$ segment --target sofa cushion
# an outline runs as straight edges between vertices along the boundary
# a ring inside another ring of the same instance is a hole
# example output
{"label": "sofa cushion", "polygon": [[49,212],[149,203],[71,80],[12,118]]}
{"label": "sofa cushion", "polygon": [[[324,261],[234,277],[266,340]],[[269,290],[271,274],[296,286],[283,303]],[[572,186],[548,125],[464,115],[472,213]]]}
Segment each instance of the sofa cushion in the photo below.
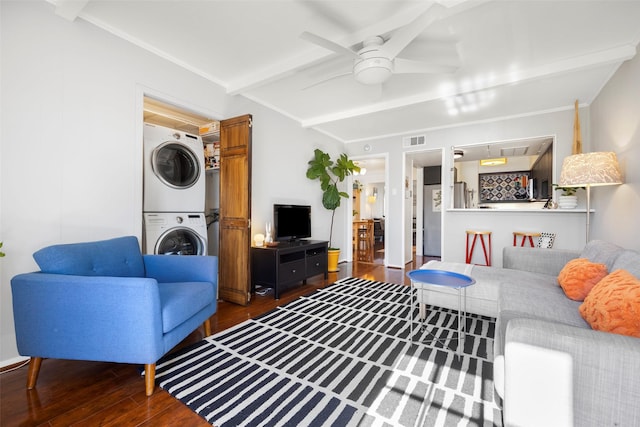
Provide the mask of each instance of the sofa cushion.
{"label": "sofa cushion", "polygon": [[626,250],[609,242],[598,240],[594,240],[587,243],[581,253],[579,257],[588,259],[592,262],[599,263],[604,263],[607,267],[608,271],[614,271],[614,263],[618,256]]}
{"label": "sofa cushion", "polygon": [[603,279],[596,285],[585,299],[579,310],[584,319],[590,324],[592,328],[597,330],[632,336],[640,338],[640,281],[625,270],[616,270]]}
{"label": "sofa cushion", "polygon": [[128,236],[100,241],[55,245],[43,248],[32,255],[43,273],[48,273],[87,276],[134,277],[144,277],[145,271],[142,257],[137,238],[133,236]]}
{"label": "sofa cushion", "polygon": [[506,312],[519,313],[524,317],[553,321],[584,328],[590,327],[580,315],[578,311],[581,302],[571,300],[565,296],[563,290],[557,285],[556,278],[552,276],[537,275],[538,281],[530,280],[521,282],[503,283],[501,287],[499,300],[500,318]]}
{"label": "sofa cushion", "polygon": [[585,258],[578,258],[568,262],[558,276],[558,282],[561,287],[568,298],[577,301],[583,301],[591,289],[603,278],[608,274],[606,265],[601,263],[594,263]]}
{"label": "sofa cushion", "polygon": [[168,283],[158,283],[162,312],[163,333],[167,333],[183,323],[201,310],[215,301],[214,288],[213,284],[208,282],[172,282]]}
{"label": "sofa cushion", "polygon": [[531,277],[526,277],[521,281],[513,281],[509,283],[502,283],[499,298],[499,313],[497,318],[494,348],[494,355],[504,354],[504,349],[506,329],[509,322],[514,319],[523,318],[551,321],[590,330],[588,323],[581,316],[578,310],[581,303],[567,298],[560,286],[558,286],[556,277],[539,274],[530,273]]}
{"label": "sofa cushion", "polygon": [[640,254],[634,251],[630,250],[626,250],[618,256],[613,264],[613,266],[609,271],[614,271],[620,269],[626,270],[640,280]]}

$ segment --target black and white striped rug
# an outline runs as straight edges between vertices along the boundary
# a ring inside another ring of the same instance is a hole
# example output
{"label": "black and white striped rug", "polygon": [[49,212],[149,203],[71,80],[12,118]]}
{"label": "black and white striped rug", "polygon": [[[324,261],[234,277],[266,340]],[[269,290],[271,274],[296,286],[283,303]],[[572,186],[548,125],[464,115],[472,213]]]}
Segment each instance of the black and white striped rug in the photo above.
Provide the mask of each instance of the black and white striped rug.
{"label": "black and white striped rug", "polygon": [[[409,286],[347,278],[260,316],[214,335],[158,364],[156,376],[160,386],[215,426],[358,426],[362,425],[399,426],[501,426],[501,412],[494,399],[492,376],[492,347],[495,323],[492,318],[469,314],[467,318],[467,336],[462,357],[455,356],[456,342],[411,345],[409,339]],[[414,327],[414,340],[424,339],[431,333],[442,339],[457,335],[457,311],[429,306],[427,328]],[[412,314],[417,323],[417,307]]]}

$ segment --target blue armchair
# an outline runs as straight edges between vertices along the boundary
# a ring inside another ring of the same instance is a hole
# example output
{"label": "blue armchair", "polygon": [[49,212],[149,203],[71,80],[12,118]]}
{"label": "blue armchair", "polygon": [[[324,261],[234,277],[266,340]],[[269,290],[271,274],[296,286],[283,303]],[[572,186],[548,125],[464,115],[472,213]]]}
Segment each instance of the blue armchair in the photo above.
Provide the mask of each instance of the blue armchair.
{"label": "blue armchair", "polygon": [[17,346],[20,354],[31,357],[27,381],[28,390],[35,387],[42,360],[49,358],[140,364],[145,365],[145,383],[147,396],[152,395],[155,385],[155,365],[158,360],[203,323],[206,337],[211,334],[209,319],[217,310],[217,256],[186,256],[142,255],[136,237],[128,236],[102,241],[51,246],[37,251],[33,256],[42,271],[17,275],[11,281]]}

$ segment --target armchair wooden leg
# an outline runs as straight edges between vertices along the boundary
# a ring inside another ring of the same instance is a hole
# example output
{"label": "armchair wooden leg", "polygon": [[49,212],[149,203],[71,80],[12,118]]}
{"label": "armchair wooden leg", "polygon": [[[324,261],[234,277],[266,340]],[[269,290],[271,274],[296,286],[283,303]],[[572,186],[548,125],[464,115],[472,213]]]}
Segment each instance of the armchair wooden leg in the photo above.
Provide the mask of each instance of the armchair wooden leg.
{"label": "armchair wooden leg", "polygon": [[27,389],[31,390],[35,387],[38,377],[43,358],[39,357],[31,357],[29,365],[27,380]]}
{"label": "armchair wooden leg", "polygon": [[211,329],[211,325],[210,318],[207,318],[203,324],[204,328],[205,337],[207,337],[211,335],[212,333]]}
{"label": "armchair wooden leg", "polygon": [[156,364],[145,364],[145,380],[146,396],[150,396],[153,394],[155,386],[155,372]]}

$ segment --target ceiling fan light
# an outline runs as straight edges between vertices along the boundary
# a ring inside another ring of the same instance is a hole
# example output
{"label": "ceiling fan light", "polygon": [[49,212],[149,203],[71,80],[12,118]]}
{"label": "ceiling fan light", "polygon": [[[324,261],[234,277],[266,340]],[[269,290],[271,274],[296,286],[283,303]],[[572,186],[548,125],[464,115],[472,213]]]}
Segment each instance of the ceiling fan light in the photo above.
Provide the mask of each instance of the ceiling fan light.
{"label": "ceiling fan light", "polygon": [[383,83],[391,77],[392,73],[392,63],[389,59],[377,57],[375,58],[370,58],[355,62],[353,71],[355,79],[359,82],[363,84],[371,85]]}
{"label": "ceiling fan light", "polygon": [[507,163],[507,158],[503,157],[499,158],[480,159],[480,166],[494,166],[503,165]]}

